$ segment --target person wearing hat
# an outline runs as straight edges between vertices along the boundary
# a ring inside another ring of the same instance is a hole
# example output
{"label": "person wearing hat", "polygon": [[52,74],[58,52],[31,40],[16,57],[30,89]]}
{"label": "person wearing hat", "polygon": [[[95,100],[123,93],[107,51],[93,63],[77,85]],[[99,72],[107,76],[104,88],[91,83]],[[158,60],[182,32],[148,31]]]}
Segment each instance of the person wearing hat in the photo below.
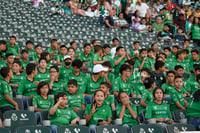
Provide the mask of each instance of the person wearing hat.
{"label": "person wearing hat", "polygon": [[92,103],[92,98],[94,94],[95,91],[99,89],[100,85],[101,82],[105,82],[106,81],[104,77],[104,72],[109,70],[108,69],[108,68],[105,67],[100,64],[95,64],[97,65],[94,65],[93,69],[93,73],[89,76],[86,78],[87,83],[86,81],[85,88],[85,97],[87,104],[88,104]]}
{"label": "person wearing hat", "polygon": [[73,69],[71,66],[72,60],[70,56],[69,55],[65,55],[67,56],[64,56],[63,63],[65,65],[59,68],[60,76],[59,74],[59,79],[61,79],[65,80],[67,77],[68,73],[72,71]]}

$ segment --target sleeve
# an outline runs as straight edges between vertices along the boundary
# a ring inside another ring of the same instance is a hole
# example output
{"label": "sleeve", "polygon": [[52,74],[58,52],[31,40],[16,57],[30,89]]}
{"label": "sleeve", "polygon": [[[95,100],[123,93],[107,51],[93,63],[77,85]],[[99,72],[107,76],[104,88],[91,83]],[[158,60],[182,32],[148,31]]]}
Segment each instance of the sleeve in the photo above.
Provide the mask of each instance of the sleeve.
{"label": "sleeve", "polygon": [[191,82],[188,80],[186,83],[186,89],[187,91],[191,91]]}
{"label": "sleeve", "polygon": [[115,104],[115,101],[113,100],[115,100],[113,95],[112,97],[111,95],[111,101],[110,99],[111,104]]}
{"label": "sleeve", "polygon": [[110,107],[108,105],[107,107],[107,118],[112,118],[112,111]]}
{"label": "sleeve", "polygon": [[79,118],[77,114],[73,111],[71,109],[70,113],[71,111],[71,121],[75,119],[75,118]]}
{"label": "sleeve", "polygon": [[91,110],[91,104],[87,105],[86,106],[85,115],[86,115],[90,114]]}
{"label": "sleeve", "polygon": [[34,97],[33,98],[33,105],[38,105],[38,101],[36,96]]}
{"label": "sleeve", "polygon": [[165,83],[164,85],[163,83],[161,87],[164,92],[165,94],[166,92],[165,87]]}
{"label": "sleeve", "polygon": [[152,105],[150,104],[148,104],[146,110],[145,117],[146,119],[151,118],[152,118]]}
{"label": "sleeve", "polygon": [[22,95],[23,95],[24,88],[24,84],[25,83],[21,82],[20,81],[18,89],[17,94]]}
{"label": "sleeve", "polygon": [[167,103],[166,107],[167,105],[167,110],[168,118],[172,118],[171,112],[169,108],[169,105]]}
{"label": "sleeve", "polygon": [[113,90],[111,91],[115,91],[119,92],[119,83],[117,79],[115,79],[114,83],[115,84],[111,86],[113,86]]}
{"label": "sleeve", "polygon": [[4,90],[4,94],[9,94],[9,87],[7,85],[3,84],[1,85],[3,92]]}
{"label": "sleeve", "polygon": [[53,107],[54,105],[54,99],[52,97],[50,101],[50,105],[49,109]]}
{"label": "sleeve", "polygon": [[81,97],[81,104],[84,104],[85,106],[85,100],[83,95],[81,94],[80,93]]}
{"label": "sleeve", "polygon": [[141,100],[145,100],[146,102],[147,98],[147,94],[148,93],[144,92],[141,97]]}

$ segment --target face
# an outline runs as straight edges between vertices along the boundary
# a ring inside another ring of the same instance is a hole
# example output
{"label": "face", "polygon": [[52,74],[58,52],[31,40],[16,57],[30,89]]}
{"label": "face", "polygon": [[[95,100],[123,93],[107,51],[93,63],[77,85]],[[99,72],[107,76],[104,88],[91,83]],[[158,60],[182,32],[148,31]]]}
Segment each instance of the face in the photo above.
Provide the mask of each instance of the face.
{"label": "face", "polygon": [[75,42],[70,46],[75,49],[77,48],[77,43]]}
{"label": "face", "polygon": [[185,56],[184,53],[182,53],[178,55],[178,58],[182,60],[186,57]]}
{"label": "face", "polygon": [[78,89],[78,87],[72,84],[71,85],[67,85],[68,89],[68,92],[71,94],[75,94]]}
{"label": "face", "polygon": [[174,77],[176,76],[172,73],[169,73],[167,76],[167,80],[169,83],[173,83],[174,81]]}
{"label": "face", "polygon": [[125,52],[125,50],[126,49],[122,48],[118,51],[118,56],[122,56]]}
{"label": "face", "polygon": [[105,73],[104,71],[100,72],[99,71],[99,75],[101,78],[104,77]]}
{"label": "face", "polygon": [[105,87],[107,86],[103,84],[100,85],[100,90],[102,90],[106,95],[108,93],[109,89],[110,88]]}
{"label": "face", "polygon": [[58,77],[58,73],[59,74],[56,70],[55,68],[51,68],[50,71],[50,76],[53,77],[51,76]]}
{"label": "face", "polygon": [[14,55],[10,56],[7,58],[7,62],[11,64],[13,64],[14,60],[14,56],[12,56]]}
{"label": "face", "polygon": [[113,16],[113,12],[112,9],[109,13],[109,16]]}
{"label": "face", "polygon": [[67,53],[67,48],[63,47],[60,49],[60,53],[63,55],[66,55]]}
{"label": "face", "polygon": [[178,29],[178,33],[180,34],[184,31],[182,29]]}
{"label": "face", "polygon": [[40,46],[35,49],[35,50],[37,54],[41,54],[43,50],[42,51],[42,46],[41,48]]}
{"label": "face", "polygon": [[142,19],[141,22],[141,24],[145,25],[146,24],[146,20],[144,19]]}
{"label": "face", "polygon": [[163,95],[164,95],[162,90],[161,89],[157,89],[155,92],[155,99],[161,101],[162,101],[163,97]]}
{"label": "face", "polygon": [[142,51],[140,54],[141,59],[142,58],[147,57],[147,51]]}
{"label": "face", "polygon": [[128,97],[127,93],[121,93],[120,96],[120,100],[122,104],[128,104],[129,102],[129,95]]}
{"label": "face", "polygon": [[122,73],[125,74],[128,79],[131,75],[131,70],[129,69],[126,70]]}
{"label": "face", "polygon": [[105,98],[104,93],[100,91],[98,91],[94,96],[94,100],[95,100],[97,104],[102,104]]}
{"label": "face", "polygon": [[12,67],[13,72],[15,73],[20,72],[21,67],[16,63],[14,63]]}
{"label": "face", "polygon": [[184,69],[180,68],[176,71],[176,75],[181,76],[184,74]]}
{"label": "face", "polygon": [[169,27],[168,26],[164,26],[163,30],[165,31],[169,31]]}
{"label": "face", "polygon": [[153,51],[149,51],[151,52],[148,52],[148,56],[151,57],[155,56],[154,55]]}
{"label": "face", "polygon": [[10,78],[11,80],[13,77],[13,73],[10,69],[10,73],[9,71],[8,75]]}
{"label": "face", "polygon": [[152,47],[152,48],[154,51],[158,51],[158,45],[156,44],[155,43]]}
{"label": "face", "polygon": [[28,50],[32,50],[33,48],[33,44],[32,43],[28,43],[26,46]]}
{"label": "face", "polygon": [[106,55],[110,53],[110,48],[106,48],[105,47],[104,52]]}
{"label": "face", "polygon": [[48,95],[49,89],[48,85],[44,85],[40,90],[40,94],[46,96]]}
{"label": "face", "polygon": [[195,52],[192,52],[192,58],[193,60],[197,60],[199,55]]}
{"label": "face", "polygon": [[45,60],[41,60],[39,64],[39,67],[44,69],[45,68],[47,67],[47,62]]}
{"label": "face", "polygon": [[174,47],[173,49],[172,47],[172,51],[175,55],[177,53],[178,49]]}
{"label": "face", "polygon": [[68,99],[67,95],[65,95],[60,99],[62,99],[62,103],[61,101],[60,106],[65,107],[66,107],[67,103],[68,103]]}
{"label": "face", "polygon": [[161,72],[164,72],[165,70],[165,66],[161,66],[163,67],[159,68]]}
{"label": "face", "polygon": [[136,16],[140,16],[140,14],[138,10],[136,13]]}
{"label": "face", "polygon": [[143,82],[145,78],[150,77],[150,76],[146,71],[142,71],[141,74],[141,79]]}
{"label": "face", "polygon": [[90,46],[86,46],[84,49],[84,52],[87,54],[89,54],[91,50],[91,47]]}
{"label": "face", "polygon": [[28,59],[28,52],[27,54],[26,52],[22,54],[22,58],[24,59]]}
{"label": "face", "polygon": [[119,42],[118,40],[114,40],[113,42],[114,46],[118,46]]}
{"label": "face", "polygon": [[6,45],[2,44],[0,44],[0,50],[5,51],[6,49]]}
{"label": "face", "polygon": [[75,53],[73,49],[69,49],[67,53],[68,53],[69,56],[73,57]]}
{"label": "face", "polygon": [[51,44],[51,45],[53,48],[57,48],[58,46],[58,41],[53,41]]}
{"label": "face", "polygon": [[123,19],[123,15],[122,12],[119,16],[119,19]]}
{"label": "face", "polygon": [[195,75],[199,75],[200,74],[200,70],[196,70],[198,71],[195,71]]}
{"label": "face", "polygon": [[12,44],[15,44],[16,43],[16,39],[14,38],[10,38],[9,42]]}
{"label": "face", "polygon": [[167,56],[169,56],[171,52],[169,50],[165,49],[164,52]]}
{"label": "face", "polygon": [[175,87],[177,88],[181,88],[183,86],[183,82],[182,78],[176,78],[175,81]]}
{"label": "face", "polygon": [[73,71],[76,72],[80,72],[80,68],[79,68],[75,66],[74,68],[73,66]]}
{"label": "face", "polygon": [[93,46],[99,45],[99,42],[96,40],[93,44]]}
{"label": "face", "polygon": [[137,43],[134,45],[134,49],[137,50],[139,49],[140,45],[141,44]]}

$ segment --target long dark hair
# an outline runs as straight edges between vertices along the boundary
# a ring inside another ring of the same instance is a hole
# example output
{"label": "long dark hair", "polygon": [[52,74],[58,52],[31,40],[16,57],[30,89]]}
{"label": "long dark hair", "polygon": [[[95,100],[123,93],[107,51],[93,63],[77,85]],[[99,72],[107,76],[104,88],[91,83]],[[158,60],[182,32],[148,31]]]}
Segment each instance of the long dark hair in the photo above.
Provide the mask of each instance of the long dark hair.
{"label": "long dark hair", "polygon": [[193,100],[194,102],[198,102],[200,99],[200,90],[197,90],[193,95]]}

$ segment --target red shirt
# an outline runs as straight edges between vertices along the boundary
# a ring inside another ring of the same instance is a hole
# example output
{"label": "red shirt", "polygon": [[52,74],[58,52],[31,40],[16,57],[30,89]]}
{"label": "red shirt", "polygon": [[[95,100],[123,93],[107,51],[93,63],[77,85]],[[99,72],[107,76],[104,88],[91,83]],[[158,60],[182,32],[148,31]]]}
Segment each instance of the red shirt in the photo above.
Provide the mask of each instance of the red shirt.
{"label": "red shirt", "polygon": [[173,8],[177,7],[177,5],[173,3],[170,3],[172,4],[167,6],[167,10],[171,11]]}

